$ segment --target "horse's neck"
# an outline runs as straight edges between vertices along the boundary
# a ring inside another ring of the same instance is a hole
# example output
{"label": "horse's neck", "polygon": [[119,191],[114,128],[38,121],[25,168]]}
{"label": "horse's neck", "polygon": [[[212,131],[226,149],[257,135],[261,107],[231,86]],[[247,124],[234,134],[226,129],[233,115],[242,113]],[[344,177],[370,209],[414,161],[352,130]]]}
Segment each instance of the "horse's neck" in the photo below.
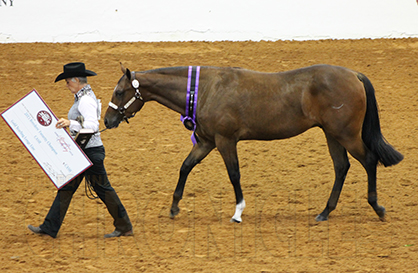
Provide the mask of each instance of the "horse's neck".
{"label": "horse's neck", "polygon": [[141,89],[144,88],[150,95],[150,100],[153,100],[183,115],[185,114],[186,103],[187,89],[187,77],[181,76],[153,73],[147,74],[149,73],[143,75],[144,78],[141,82]]}

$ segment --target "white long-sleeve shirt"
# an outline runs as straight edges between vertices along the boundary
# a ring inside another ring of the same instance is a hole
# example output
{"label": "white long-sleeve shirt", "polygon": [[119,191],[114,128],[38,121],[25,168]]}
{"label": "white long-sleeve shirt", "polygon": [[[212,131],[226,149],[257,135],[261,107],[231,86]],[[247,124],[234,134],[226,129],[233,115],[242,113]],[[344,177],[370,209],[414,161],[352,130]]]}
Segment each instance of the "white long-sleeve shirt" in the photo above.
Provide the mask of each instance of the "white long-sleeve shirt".
{"label": "white long-sleeve shirt", "polygon": [[[78,110],[84,118],[83,128],[93,129],[96,133],[99,129],[99,124],[97,114],[97,107],[98,107],[96,102],[92,97],[88,96],[83,96],[79,99],[80,101],[78,106]],[[74,120],[70,120],[70,124],[69,128],[71,131],[75,131],[78,132],[82,127],[80,123],[78,121]]]}
{"label": "white long-sleeve shirt", "polygon": [[[68,116],[68,120],[70,120],[70,124],[69,128],[72,136],[75,136],[80,129],[85,128],[92,129],[95,133],[90,139],[85,148],[95,147],[103,145],[100,137],[99,126],[99,121],[101,109],[100,102],[95,96],[90,86],[91,85],[86,85],[79,91],[75,95],[75,100],[73,105],[69,111]],[[83,121],[82,125],[77,119],[82,115]]]}

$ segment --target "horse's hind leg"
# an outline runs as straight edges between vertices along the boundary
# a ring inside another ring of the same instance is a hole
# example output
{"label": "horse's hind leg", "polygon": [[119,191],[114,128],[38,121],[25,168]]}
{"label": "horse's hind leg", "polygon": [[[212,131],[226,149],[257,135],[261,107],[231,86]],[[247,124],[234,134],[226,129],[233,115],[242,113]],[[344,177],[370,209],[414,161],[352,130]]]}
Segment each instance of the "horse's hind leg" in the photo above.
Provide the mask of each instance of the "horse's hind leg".
{"label": "horse's hind leg", "polygon": [[368,202],[372,207],[381,220],[384,220],[385,212],[386,212],[384,207],[379,205],[377,199],[377,195],[376,184],[378,157],[366,147],[361,138],[356,139],[348,141],[344,142],[344,141],[341,142],[350,154],[360,162],[366,170],[368,178]]}
{"label": "horse's hind leg", "polygon": [[170,212],[170,217],[173,218],[178,214],[180,210],[178,206],[179,203],[182,198],[186,181],[188,176],[192,169],[212,151],[215,147],[214,143],[206,141],[202,138],[192,149],[188,156],[183,163],[180,169],[180,173],[178,182],[175,191],[173,195],[173,200]]}
{"label": "horse's hind leg", "polygon": [[325,133],[327,139],[329,151],[333,162],[335,173],[335,178],[334,185],[325,209],[316,217],[316,221],[323,221],[328,220],[329,213],[336,208],[339,197],[348,171],[350,167],[350,164],[348,159],[346,150],[336,139],[329,135],[330,134]]}
{"label": "horse's hind leg", "polygon": [[379,205],[377,201],[376,176],[377,178],[377,158],[376,160],[374,156],[370,156],[372,157],[366,159],[366,163],[367,164],[363,165],[366,170],[368,177],[368,202],[372,207],[381,220],[384,220],[384,218],[386,211],[384,207]]}
{"label": "horse's hind leg", "polygon": [[[379,205],[377,199],[377,191],[376,187],[377,169],[378,159],[376,155],[372,152],[362,143],[361,149],[357,149],[347,148],[351,155],[355,158],[362,164],[365,169],[367,173],[368,179],[368,202],[372,207],[381,220],[384,220],[384,218],[386,211],[384,207]],[[354,147],[359,147],[358,145]]]}

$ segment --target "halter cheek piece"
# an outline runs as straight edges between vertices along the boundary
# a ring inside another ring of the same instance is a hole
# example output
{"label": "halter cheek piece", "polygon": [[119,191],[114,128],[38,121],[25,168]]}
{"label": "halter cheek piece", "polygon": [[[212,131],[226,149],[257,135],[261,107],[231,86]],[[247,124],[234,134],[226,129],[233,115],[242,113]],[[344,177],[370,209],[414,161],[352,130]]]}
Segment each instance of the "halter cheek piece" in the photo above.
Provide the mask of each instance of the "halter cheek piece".
{"label": "halter cheek piece", "polygon": [[139,90],[140,83],[139,82],[136,78],[135,80],[135,72],[132,72],[132,77],[133,79],[131,83],[133,88],[135,89],[135,93],[133,97],[123,106],[119,107],[115,104],[113,102],[109,102],[109,107],[117,111],[122,115],[124,120],[129,124],[128,119],[134,117],[136,113],[133,113],[131,117],[126,117],[125,112],[133,103],[136,99],[143,101],[142,95],[141,94]]}

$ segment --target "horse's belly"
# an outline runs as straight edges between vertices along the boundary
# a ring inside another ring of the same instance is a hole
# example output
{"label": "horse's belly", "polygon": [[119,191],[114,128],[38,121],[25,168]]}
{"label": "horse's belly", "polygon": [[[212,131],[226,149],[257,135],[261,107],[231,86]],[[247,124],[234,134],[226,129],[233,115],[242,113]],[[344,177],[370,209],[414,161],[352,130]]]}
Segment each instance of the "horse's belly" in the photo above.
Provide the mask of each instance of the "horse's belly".
{"label": "horse's belly", "polygon": [[239,140],[265,140],[284,139],[293,137],[302,133],[311,128],[316,126],[316,124],[312,122],[306,121],[298,121],[294,120],[296,121],[284,122],[277,124],[264,124],[264,126],[254,126],[251,128],[247,128],[243,130]]}

